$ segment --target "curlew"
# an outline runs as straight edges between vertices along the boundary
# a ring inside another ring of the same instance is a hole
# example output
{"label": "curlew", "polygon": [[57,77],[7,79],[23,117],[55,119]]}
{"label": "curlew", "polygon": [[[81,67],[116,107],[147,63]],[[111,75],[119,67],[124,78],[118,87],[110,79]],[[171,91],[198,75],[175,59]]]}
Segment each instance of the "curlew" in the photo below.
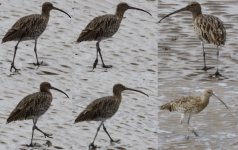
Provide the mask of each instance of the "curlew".
{"label": "curlew", "polygon": [[39,129],[36,125],[38,118],[44,114],[49,108],[51,104],[53,98],[52,97],[52,93],[51,95],[50,89],[53,89],[63,93],[64,94],[68,97],[68,95],[64,92],[52,86],[51,85],[50,83],[46,82],[42,82],[40,85],[40,92],[37,92],[29,95],[25,97],[20,101],[16,107],[11,113],[7,120],[7,123],[9,123],[13,121],[21,120],[25,120],[32,119],[33,121],[32,133],[31,142],[29,145],[29,146],[33,146],[33,141],[34,131],[35,129],[42,133],[45,137],[51,138],[52,134],[48,134]]}
{"label": "curlew", "polygon": [[125,11],[129,9],[133,9],[146,12],[147,13],[150,15],[152,15],[150,13],[142,9],[129,6],[127,3],[119,3],[117,6],[117,8],[115,14],[108,14],[96,17],[91,21],[89,23],[86,27],[80,34],[77,40],[78,44],[79,43],[83,41],[97,41],[96,46],[96,60],[95,60],[93,65],[93,69],[96,68],[98,61],[98,53],[100,56],[100,60],[101,58],[103,68],[110,68],[113,66],[109,65],[105,65],[103,59],[101,52],[100,45],[99,45],[102,40],[110,38],[117,32],[119,28],[124,15]]}
{"label": "curlew", "polygon": [[219,54],[219,46],[221,46],[225,45],[226,37],[226,31],[223,22],[218,18],[212,15],[203,14],[201,9],[201,5],[197,2],[191,2],[185,7],[181,9],[175,11],[163,17],[159,22],[160,22],[165,18],[173,14],[183,11],[190,11],[192,14],[192,19],[195,31],[198,35],[199,39],[200,39],[203,51],[204,66],[203,69],[205,71],[211,68],[206,66],[206,60],[205,55],[206,55],[204,47],[204,42],[211,43],[212,43],[217,46],[217,69],[214,75],[216,77],[222,76],[219,72],[218,68]]}
{"label": "curlew", "polygon": [[161,106],[160,107],[161,110],[165,110],[166,109],[170,111],[170,112],[175,111],[180,112],[181,114],[181,118],[180,122],[182,125],[184,118],[185,117],[189,118],[187,120],[188,131],[192,130],[191,131],[196,135],[194,136],[198,136],[198,135],[194,129],[191,130],[189,126],[191,115],[200,113],[202,110],[206,108],[209,102],[210,97],[213,96],[217,98],[222,104],[224,104],[227,109],[228,109],[228,107],[220,98],[215,95],[211,89],[208,89],[204,91],[204,93],[200,96],[191,96],[181,97],[171,102],[165,104]]}
{"label": "curlew", "polygon": [[17,45],[16,43],[13,59],[10,69],[11,73],[13,68],[15,71],[20,70],[16,68],[14,62],[15,62],[15,58],[18,46],[21,41],[31,40],[35,40],[34,53],[35,51],[36,60],[37,62],[33,64],[40,66],[42,63],[43,62],[39,63],[37,53],[37,40],[39,37],[45,30],[47,26],[49,20],[50,14],[50,12],[52,9],[60,11],[66,14],[71,18],[69,14],[62,10],[53,6],[53,4],[49,2],[45,2],[42,6],[42,10],[41,14],[34,14],[23,17],[18,20],[8,31],[5,35],[3,39],[2,38],[2,43],[4,43],[10,41],[17,41]]}
{"label": "curlew", "polygon": [[147,96],[149,96],[148,95],[141,91],[125,87],[124,85],[120,84],[115,84],[113,88],[113,96],[108,96],[97,99],[92,102],[87,106],[85,110],[83,110],[75,120],[75,123],[85,121],[102,121],[97,129],[97,131],[92,143],[89,146],[89,148],[96,148],[96,145],[95,147],[94,142],[101,127],[102,125],[104,130],[109,137],[111,142],[119,142],[119,140],[113,140],[109,133],[108,132],[104,124],[105,121],[110,118],[117,112],[121,102],[122,97],[121,93],[125,90],[129,90],[141,93]]}

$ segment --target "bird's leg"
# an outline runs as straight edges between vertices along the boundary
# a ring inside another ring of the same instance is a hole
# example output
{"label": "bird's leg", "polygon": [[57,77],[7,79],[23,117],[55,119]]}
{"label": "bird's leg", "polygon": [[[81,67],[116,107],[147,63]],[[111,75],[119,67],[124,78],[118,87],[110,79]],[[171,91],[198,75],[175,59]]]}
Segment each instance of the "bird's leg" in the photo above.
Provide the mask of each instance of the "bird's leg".
{"label": "bird's leg", "polygon": [[204,42],[202,40],[201,43],[203,51],[204,67],[203,66],[202,70],[206,71],[213,68],[214,67],[207,67],[206,64],[206,58],[205,57],[206,55],[204,47]]}
{"label": "bird's leg", "polygon": [[103,128],[107,135],[109,136],[111,143],[113,142],[117,143],[121,140],[120,139],[116,140],[113,140],[107,130],[103,122]]}
{"label": "bird's leg", "polygon": [[215,77],[222,77],[222,76],[219,72],[218,68],[219,58],[219,50],[217,45],[217,70],[215,74],[214,73]]}
{"label": "bird's leg", "polygon": [[97,131],[92,143],[89,145],[89,149],[94,148],[96,148],[96,145],[95,147],[94,142],[101,127],[103,123],[103,120],[97,129]]}
{"label": "bird's leg", "polygon": [[20,42],[22,38],[20,38],[15,47],[13,59],[12,63],[11,64],[10,71],[11,73],[13,68],[16,72],[17,71],[21,69],[17,69],[14,64],[15,60],[16,53],[17,51],[18,45]]}
{"label": "bird's leg", "polygon": [[[195,129],[191,127],[191,129],[189,123],[190,123],[191,115],[192,114],[189,114],[187,122],[188,130],[189,133],[191,131],[195,136],[199,136],[195,130]],[[189,135],[187,135],[187,140],[189,137]]]}
{"label": "bird's leg", "polygon": [[183,124],[183,120],[185,116],[186,115],[182,113],[181,116],[180,123]]}
{"label": "bird's leg", "polygon": [[43,63],[43,61],[40,63],[39,64],[37,53],[37,39],[35,39],[35,43],[34,50],[37,62],[38,63],[34,63],[34,65],[39,66]]}
{"label": "bird's leg", "polygon": [[111,68],[113,66],[111,65],[105,65],[103,59],[101,52],[100,45],[99,47],[99,42],[97,42],[96,47],[97,45],[97,50],[100,56],[102,63],[103,68]]}
{"label": "bird's leg", "polygon": [[42,133],[43,135],[44,133],[44,136],[49,138],[53,138],[52,135],[53,134],[50,134],[46,133],[41,130],[35,125],[35,129]]}
{"label": "bird's leg", "polygon": [[95,61],[93,65],[93,71],[95,69],[98,63],[98,48],[96,51],[96,57]]}
{"label": "bird's leg", "polygon": [[31,143],[27,146],[33,147],[33,141],[34,131],[37,120],[34,120],[33,118],[33,123],[32,132]]}

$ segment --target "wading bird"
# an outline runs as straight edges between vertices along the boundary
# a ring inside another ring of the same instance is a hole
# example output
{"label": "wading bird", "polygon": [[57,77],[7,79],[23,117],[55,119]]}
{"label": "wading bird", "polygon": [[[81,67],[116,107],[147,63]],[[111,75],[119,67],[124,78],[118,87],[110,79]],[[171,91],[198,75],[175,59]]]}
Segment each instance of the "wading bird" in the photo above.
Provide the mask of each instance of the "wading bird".
{"label": "wading bird", "polygon": [[[204,91],[204,93],[200,96],[189,96],[177,98],[177,99],[171,102],[165,104],[161,106],[160,107],[161,110],[165,110],[166,109],[170,111],[170,112],[175,111],[181,113],[181,118],[180,122],[182,125],[184,118],[185,117],[189,118],[187,120],[188,131],[190,131],[190,130],[196,135],[194,136],[198,136],[198,135],[193,128],[192,131],[189,126],[190,119],[193,114],[197,114],[201,112],[202,110],[206,108],[209,102],[210,97],[213,96],[217,98],[222,104],[224,104],[227,109],[228,109],[228,107],[220,98],[215,95],[211,89],[208,89]],[[187,137],[189,137],[188,135]]]}
{"label": "wading bird", "polygon": [[51,93],[50,90],[51,89],[56,90],[64,94],[69,98],[67,94],[64,92],[52,86],[51,85],[50,83],[46,82],[42,82],[40,85],[40,92],[37,92],[29,95],[25,97],[20,101],[16,107],[11,113],[7,120],[7,123],[9,123],[13,121],[21,120],[25,120],[32,119],[33,121],[32,133],[31,142],[29,145],[29,146],[33,146],[33,141],[34,131],[35,129],[42,133],[45,137],[51,138],[52,134],[48,134],[39,129],[36,125],[38,118],[44,114],[49,108],[51,104],[53,98]]}
{"label": "wading bird", "polygon": [[15,49],[12,63],[10,69],[11,73],[13,68],[15,71],[20,70],[16,68],[14,62],[15,62],[15,58],[18,46],[18,44],[22,41],[31,40],[35,40],[35,45],[34,50],[37,62],[33,64],[40,66],[42,63],[43,62],[39,63],[37,53],[37,40],[39,37],[45,30],[47,26],[49,19],[50,15],[50,11],[54,9],[62,12],[66,14],[71,18],[69,14],[62,10],[53,6],[53,4],[49,2],[45,2],[42,6],[42,10],[41,14],[34,14],[20,18],[8,31],[5,35],[3,39],[2,38],[2,43],[4,43],[8,41],[18,41],[15,47]]}
{"label": "wading bird", "polygon": [[119,3],[117,6],[116,13],[114,14],[108,14],[96,17],[91,21],[89,23],[86,27],[80,34],[77,40],[78,44],[79,43],[83,41],[97,41],[96,46],[96,59],[93,65],[93,69],[96,68],[98,61],[98,52],[99,54],[102,62],[102,66],[105,68],[110,68],[113,66],[109,65],[105,65],[103,59],[101,52],[101,50],[99,44],[102,40],[110,38],[117,32],[119,28],[124,15],[125,11],[129,9],[133,9],[146,12],[147,13],[150,15],[152,15],[150,13],[142,9],[129,6],[127,3]]}
{"label": "wading bird", "polygon": [[219,46],[225,45],[226,37],[226,31],[223,22],[218,18],[212,15],[207,15],[202,13],[201,6],[198,2],[191,2],[185,7],[181,9],[175,11],[163,17],[159,22],[160,22],[165,18],[173,14],[183,11],[190,11],[192,14],[192,18],[195,31],[198,35],[202,45],[204,62],[204,66],[203,70],[205,70],[205,71],[211,68],[206,66],[206,61],[205,56],[206,54],[204,48],[204,42],[212,43],[217,46],[217,70],[214,75],[216,77],[222,76],[219,72],[218,68],[219,52]]}
{"label": "wading bird", "polygon": [[96,148],[96,145],[95,147],[94,142],[101,127],[102,125],[104,130],[109,137],[111,142],[119,142],[119,140],[113,140],[109,133],[108,132],[104,124],[105,121],[110,118],[117,112],[120,105],[122,99],[122,95],[121,93],[125,90],[129,90],[141,93],[147,96],[149,96],[148,95],[141,91],[125,87],[124,85],[120,84],[115,84],[113,88],[113,96],[108,96],[97,99],[92,102],[87,106],[85,110],[83,110],[75,120],[75,123],[85,121],[102,121],[97,129],[97,131],[92,143],[89,146],[90,150],[92,148]]}

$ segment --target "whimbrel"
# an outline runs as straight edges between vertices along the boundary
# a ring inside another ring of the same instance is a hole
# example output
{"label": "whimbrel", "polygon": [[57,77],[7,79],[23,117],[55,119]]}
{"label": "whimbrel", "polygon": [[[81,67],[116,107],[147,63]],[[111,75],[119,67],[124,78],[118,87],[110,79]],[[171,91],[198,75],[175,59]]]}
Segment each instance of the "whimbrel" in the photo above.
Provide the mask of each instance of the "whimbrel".
{"label": "whimbrel", "polygon": [[23,17],[18,20],[8,31],[5,35],[3,39],[2,38],[2,43],[4,43],[8,41],[18,41],[15,47],[15,49],[12,63],[11,64],[10,70],[11,72],[13,68],[15,71],[20,70],[16,68],[14,63],[15,61],[16,52],[18,47],[18,44],[22,41],[31,40],[35,40],[35,45],[34,50],[37,62],[33,64],[40,66],[39,65],[43,62],[39,63],[37,53],[37,40],[39,37],[45,30],[47,26],[49,20],[50,12],[52,9],[60,11],[66,14],[71,18],[69,14],[62,10],[53,6],[53,4],[49,2],[45,2],[42,6],[42,10],[41,14],[34,14]]}
{"label": "whimbrel", "polygon": [[223,22],[218,18],[212,15],[210,15],[202,14],[201,5],[197,2],[191,2],[185,7],[181,9],[175,11],[163,17],[159,22],[160,22],[165,18],[173,14],[183,11],[188,11],[192,12],[193,19],[193,23],[195,31],[198,35],[202,45],[204,62],[204,66],[203,70],[205,70],[205,71],[211,68],[210,66],[210,68],[206,66],[206,61],[205,56],[206,54],[204,48],[204,42],[212,43],[216,45],[217,47],[217,70],[214,75],[215,75],[215,77],[223,76],[219,73],[218,66],[219,55],[219,51],[218,47],[224,45],[225,45],[226,37],[226,31]]}
{"label": "whimbrel", "polygon": [[83,31],[82,31],[77,40],[77,42],[88,41],[97,41],[96,46],[96,60],[95,60],[93,65],[93,69],[96,68],[98,61],[98,52],[99,54],[102,62],[102,66],[105,68],[110,68],[113,66],[109,65],[105,65],[103,59],[101,52],[101,50],[99,44],[102,40],[110,38],[117,32],[120,26],[120,24],[123,18],[123,16],[126,10],[131,9],[140,10],[138,11],[143,11],[151,15],[150,13],[142,9],[129,6],[127,3],[119,3],[117,6],[117,8],[115,14],[109,14],[96,17],[91,21],[89,23]]}
{"label": "whimbrel", "polygon": [[[188,117],[187,121],[188,131],[190,131],[189,123],[191,116],[191,115],[196,114],[202,111],[208,105],[210,97],[213,96],[217,98],[223,104],[224,104],[227,109],[228,109],[228,107],[220,98],[215,95],[211,89],[208,89],[204,91],[204,93],[200,96],[191,96],[181,97],[171,102],[165,104],[161,106],[160,107],[161,110],[167,109],[168,110],[171,112],[174,111],[176,111],[181,113],[181,118],[180,122],[182,125],[184,118],[184,117]],[[191,131],[197,136],[199,136],[198,135],[193,128]]]}
{"label": "whimbrel", "polygon": [[149,96],[148,95],[141,91],[125,87],[124,85],[120,84],[115,84],[113,88],[113,96],[108,96],[97,99],[92,102],[87,106],[85,110],[83,110],[75,120],[75,123],[85,121],[102,121],[97,129],[97,131],[92,143],[89,146],[89,148],[95,148],[94,142],[101,127],[102,125],[104,130],[109,137],[111,142],[119,142],[119,140],[113,140],[111,136],[109,134],[104,124],[105,121],[110,118],[117,112],[121,102],[122,97],[121,93],[125,90],[129,90],[141,93],[147,96]]}
{"label": "whimbrel", "polygon": [[25,120],[32,119],[33,121],[32,133],[31,142],[29,146],[33,146],[33,139],[34,131],[35,129],[42,133],[45,137],[51,138],[52,134],[48,134],[39,129],[36,125],[38,118],[44,114],[49,108],[51,104],[53,98],[52,97],[52,93],[51,95],[50,89],[53,89],[58,91],[64,94],[69,98],[67,94],[64,92],[52,86],[51,85],[50,83],[46,82],[42,82],[40,85],[40,92],[37,92],[29,95],[25,97],[20,101],[16,107],[11,113],[7,120],[7,123],[9,123],[13,121],[21,120]]}

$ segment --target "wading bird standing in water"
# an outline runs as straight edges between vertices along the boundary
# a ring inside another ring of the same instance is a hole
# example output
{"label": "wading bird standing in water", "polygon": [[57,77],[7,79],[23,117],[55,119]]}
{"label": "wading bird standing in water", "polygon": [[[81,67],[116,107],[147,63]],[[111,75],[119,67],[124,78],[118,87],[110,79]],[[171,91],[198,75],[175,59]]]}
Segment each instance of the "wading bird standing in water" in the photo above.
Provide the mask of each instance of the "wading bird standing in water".
{"label": "wading bird standing in water", "polygon": [[[224,104],[227,109],[228,109],[228,107],[220,98],[215,95],[211,89],[208,89],[204,91],[204,93],[200,96],[189,96],[177,98],[177,99],[171,102],[165,104],[161,106],[160,107],[161,110],[169,110],[170,112],[175,111],[180,112],[181,114],[181,118],[180,122],[182,125],[184,118],[185,117],[189,118],[187,120],[188,131],[190,131],[190,130],[196,135],[194,136],[198,136],[194,129],[190,129],[189,125],[190,119],[193,114],[197,114],[201,112],[202,110],[206,108],[209,102],[210,97],[213,96],[217,98],[222,104]],[[187,137],[189,137],[188,135]]]}
{"label": "wading bird standing in water", "polygon": [[102,62],[102,66],[105,68],[110,68],[113,66],[109,65],[105,65],[103,59],[101,52],[101,50],[99,44],[102,40],[110,38],[117,32],[119,28],[124,15],[125,11],[129,9],[133,9],[146,12],[147,13],[150,15],[152,15],[150,13],[142,9],[137,8],[129,6],[127,3],[119,3],[117,6],[116,13],[114,14],[109,14],[101,16],[99,16],[95,18],[91,21],[89,23],[86,27],[80,34],[77,40],[78,44],[79,43],[83,41],[97,41],[96,46],[96,60],[95,60],[93,65],[93,69],[96,68],[98,61],[98,55],[99,53]]}
{"label": "wading bird standing in water", "polygon": [[48,134],[39,129],[36,125],[38,118],[44,114],[49,108],[51,104],[53,98],[52,97],[52,93],[51,95],[50,89],[56,90],[64,94],[68,97],[68,95],[64,92],[54,87],[52,87],[50,83],[46,82],[42,82],[40,85],[40,92],[37,92],[29,95],[25,97],[21,100],[13,111],[12,111],[7,120],[7,123],[9,123],[13,121],[21,120],[25,120],[32,119],[33,121],[32,133],[31,142],[29,145],[29,146],[33,146],[33,141],[34,131],[35,129],[42,133],[45,137],[51,138],[52,134]]}
{"label": "wading bird standing in water", "polygon": [[37,53],[37,40],[39,37],[45,30],[47,26],[49,20],[50,14],[50,12],[52,9],[60,11],[66,14],[71,18],[69,14],[62,10],[53,6],[53,4],[49,2],[45,2],[42,6],[42,10],[41,14],[34,14],[20,18],[8,31],[5,35],[3,39],[2,38],[2,43],[4,43],[8,41],[18,41],[15,47],[15,49],[12,63],[11,64],[10,70],[11,72],[13,68],[15,71],[20,70],[16,68],[14,62],[15,62],[15,58],[18,46],[18,44],[22,41],[31,40],[35,40],[35,45],[34,50],[37,62],[35,63],[34,64],[38,66],[42,64],[42,63],[43,62],[39,63]]}
{"label": "wading bird standing in water", "polygon": [[219,46],[225,45],[226,37],[226,31],[223,22],[218,18],[212,15],[210,15],[202,14],[201,5],[197,2],[191,2],[185,7],[181,9],[175,11],[163,17],[159,22],[160,22],[165,18],[173,14],[183,11],[188,11],[192,12],[192,18],[195,31],[198,35],[202,45],[204,62],[204,66],[203,70],[205,70],[205,71],[211,68],[206,66],[206,61],[205,56],[206,54],[204,48],[204,42],[212,43],[216,45],[217,47],[217,70],[214,75],[216,77],[222,76],[219,72],[218,68],[219,54]]}
{"label": "wading bird standing in water", "polygon": [[147,96],[149,96],[148,95],[141,91],[125,87],[124,85],[120,84],[115,84],[113,88],[113,96],[108,96],[97,99],[92,102],[87,106],[85,110],[83,110],[75,120],[75,123],[85,121],[102,121],[97,129],[97,131],[92,143],[89,146],[90,150],[92,148],[96,148],[96,145],[95,147],[94,142],[101,127],[102,125],[104,130],[110,139],[111,142],[119,142],[119,140],[113,140],[109,133],[108,132],[104,124],[105,121],[113,116],[118,110],[122,99],[122,95],[121,93],[125,90],[129,90],[141,93]]}

